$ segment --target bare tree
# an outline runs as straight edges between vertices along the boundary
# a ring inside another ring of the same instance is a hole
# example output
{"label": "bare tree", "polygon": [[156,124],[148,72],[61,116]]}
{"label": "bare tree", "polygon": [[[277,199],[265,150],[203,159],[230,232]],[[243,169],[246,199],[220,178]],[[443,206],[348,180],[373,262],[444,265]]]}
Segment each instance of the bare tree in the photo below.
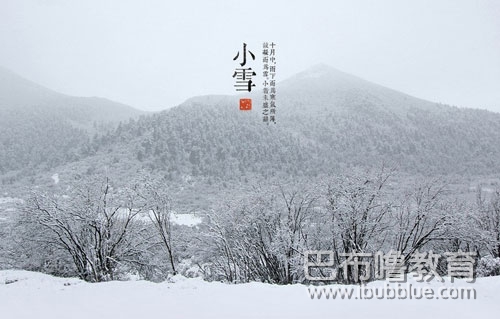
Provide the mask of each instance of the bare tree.
{"label": "bare tree", "polygon": [[274,187],[266,190],[259,190],[249,198],[239,201],[230,201],[209,215],[208,231],[206,235],[215,256],[212,261],[216,273],[225,279],[232,282],[249,281],[264,281],[274,283],[287,284],[299,281],[303,276],[301,264],[304,250],[307,244],[307,226],[310,222],[311,215],[316,198],[304,190],[296,190],[286,191],[284,187]]}
{"label": "bare tree", "polygon": [[159,237],[161,245],[166,252],[174,275],[177,274],[176,265],[173,249],[172,234],[173,230],[171,218],[172,214],[171,200],[164,184],[158,181],[150,180],[151,181],[146,181],[140,195],[145,201],[145,206],[152,225],[155,229],[156,233]]}
{"label": "bare tree", "polygon": [[[385,195],[385,187],[393,172],[381,170],[377,175],[368,174],[348,176],[338,178],[329,184],[326,196],[331,225],[331,240],[337,263],[340,263],[340,253],[348,254],[353,253],[365,253],[369,247],[372,252],[380,249],[388,234],[389,225],[384,221],[391,208]],[[343,280],[348,283],[357,282],[345,273]]]}
{"label": "bare tree", "polygon": [[39,232],[43,241],[50,246],[66,252],[70,257],[75,267],[78,276],[87,281],[97,282],[115,279],[116,270],[120,264],[140,262],[139,255],[143,252],[139,244],[132,239],[139,230],[135,228],[135,218],[142,211],[140,207],[135,207],[135,198],[132,192],[125,192],[121,194],[113,190],[107,177],[104,182],[95,186],[90,183],[77,186],[71,194],[62,196],[42,194],[34,194],[28,201],[23,214],[22,224],[32,226],[34,230]]}
{"label": "bare tree", "polygon": [[500,257],[500,189],[496,189],[489,197],[485,196],[484,191],[480,186],[477,192],[477,213],[474,217],[477,226],[481,233],[480,235],[486,249],[492,257]]}
{"label": "bare tree", "polygon": [[392,248],[402,253],[405,257],[406,262],[410,259],[412,255],[432,241],[449,239],[446,233],[452,206],[442,199],[445,193],[445,184],[438,181],[427,181],[415,187],[413,191],[405,195],[400,204],[394,207],[394,211],[391,217],[395,220],[394,227],[394,240]]}

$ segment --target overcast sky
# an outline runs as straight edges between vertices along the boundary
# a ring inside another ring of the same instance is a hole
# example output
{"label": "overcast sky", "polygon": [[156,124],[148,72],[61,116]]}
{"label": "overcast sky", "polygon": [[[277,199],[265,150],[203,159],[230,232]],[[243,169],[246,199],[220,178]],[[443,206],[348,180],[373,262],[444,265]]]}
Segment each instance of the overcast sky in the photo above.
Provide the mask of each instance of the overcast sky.
{"label": "overcast sky", "polygon": [[174,106],[195,95],[208,94],[235,94],[232,75],[236,64],[232,59],[245,41],[250,49],[260,53],[263,40],[277,42],[277,77],[283,79],[319,63],[326,63],[338,69],[421,98],[453,105],[490,109],[500,113],[500,1],[454,0],[302,1],[259,1],[255,0],[237,1],[160,1],[90,0],[74,1],[52,0],[0,0],[0,64],[29,79],[59,92],[80,96],[101,96],[147,110],[157,110]]}

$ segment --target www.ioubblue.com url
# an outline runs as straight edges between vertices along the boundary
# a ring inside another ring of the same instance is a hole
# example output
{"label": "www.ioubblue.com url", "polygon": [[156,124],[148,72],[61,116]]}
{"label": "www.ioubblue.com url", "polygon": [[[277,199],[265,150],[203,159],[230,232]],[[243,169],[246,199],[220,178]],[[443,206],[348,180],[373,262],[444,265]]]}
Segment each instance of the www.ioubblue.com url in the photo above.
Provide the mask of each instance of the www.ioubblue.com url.
{"label": "www.ioubblue.com url", "polygon": [[417,300],[422,299],[432,299],[436,300],[441,299],[445,300],[450,299],[475,300],[477,297],[476,289],[469,287],[419,287],[408,284],[404,285],[400,284],[394,285],[386,284],[383,286],[368,286],[364,285],[356,286],[309,286],[307,289],[311,299],[328,299],[337,300],[341,299],[352,300],[392,299],[413,299]]}

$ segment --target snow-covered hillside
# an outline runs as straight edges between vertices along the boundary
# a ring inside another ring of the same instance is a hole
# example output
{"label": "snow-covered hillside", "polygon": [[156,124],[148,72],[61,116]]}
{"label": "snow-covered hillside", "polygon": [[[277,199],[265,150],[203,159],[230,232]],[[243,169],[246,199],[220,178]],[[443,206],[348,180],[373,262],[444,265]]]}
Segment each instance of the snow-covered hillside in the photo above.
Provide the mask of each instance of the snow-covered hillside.
{"label": "snow-covered hillside", "polygon": [[[188,279],[179,276],[172,278],[169,282],[155,283],[144,281],[112,282],[92,284],[75,279],[57,278],[42,274],[30,272],[9,270],[0,272],[0,318],[34,318],[41,319],[70,318],[74,319],[83,318],[235,318],[417,318],[481,318],[496,317],[500,310],[500,277],[479,278],[476,283],[468,284],[460,280],[455,281],[454,287],[473,287],[478,295],[475,300],[343,300],[311,299],[307,287],[302,285],[281,286],[258,283],[235,285],[205,282],[200,279]],[[435,281],[430,283],[418,284],[412,280],[411,284],[438,289],[442,284]],[[384,282],[374,282],[368,286],[383,286]]]}

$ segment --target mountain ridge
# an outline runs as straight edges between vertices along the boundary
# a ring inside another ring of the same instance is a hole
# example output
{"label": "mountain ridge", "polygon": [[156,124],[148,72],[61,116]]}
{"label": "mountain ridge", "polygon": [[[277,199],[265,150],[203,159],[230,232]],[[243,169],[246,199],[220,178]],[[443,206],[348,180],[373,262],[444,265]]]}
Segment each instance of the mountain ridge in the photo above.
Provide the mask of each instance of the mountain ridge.
{"label": "mountain ridge", "polygon": [[5,68],[0,67],[0,174],[28,174],[32,171],[56,166],[82,157],[82,150],[93,134],[100,134],[131,118],[136,118],[147,113],[133,108],[129,106],[106,99],[93,97],[74,97],[59,93],[28,80]]}
{"label": "mountain ridge", "polygon": [[332,171],[341,172],[356,167],[374,167],[384,162],[392,163],[409,174],[457,174],[467,176],[481,174],[496,174],[500,169],[500,114],[486,111],[447,106],[413,97],[329,68],[323,70],[318,66],[277,85],[277,125],[263,124],[258,93],[254,92],[254,110],[250,112],[239,111],[237,95],[209,95],[194,97],[173,108],[131,120],[95,138],[84,137],[78,147],[69,147],[69,154],[48,168],[79,174],[89,174],[103,169],[122,178],[144,169],[167,177],[171,180],[183,180],[187,176],[217,182],[270,176],[287,178],[291,176],[315,177]]}
{"label": "mountain ridge", "polygon": [[[139,110],[125,104],[117,102],[101,97],[94,97],[73,96],[57,92],[23,77],[8,69],[0,66],[0,110],[5,109],[13,108],[17,109],[31,107],[44,108],[55,108],[59,111],[68,111],[63,108],[68,108],[76,109],[78,113],[83,113],[87,109],[87,116],[90,122],[93,121],[118,122],[133,117],[149,113],[144,111]],[[96,111],[105,111],[106,116],[100,118]],[[97,104],[100,110],[96,110],[93,106]],[[115,113],[114,116],[110,113]]]}

